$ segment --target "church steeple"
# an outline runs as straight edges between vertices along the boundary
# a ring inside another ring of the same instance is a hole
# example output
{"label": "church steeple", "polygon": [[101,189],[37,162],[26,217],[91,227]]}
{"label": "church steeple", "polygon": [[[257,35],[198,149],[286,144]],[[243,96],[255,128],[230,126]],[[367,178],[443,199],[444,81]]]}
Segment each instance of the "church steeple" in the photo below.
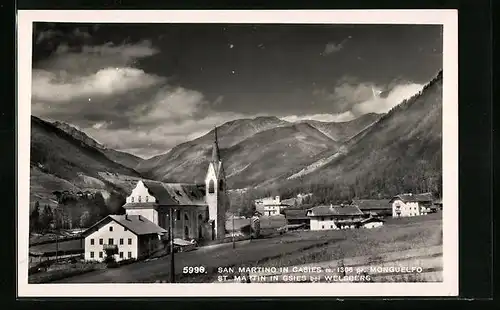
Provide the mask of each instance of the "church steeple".
{"label": "church steeple", "polygon": [[212,161],[214,164],[218,164],[220,161],[220,153],[218,145],[217,131],[217,127],[215,127],[214,130],[214,138],[212,154]]}

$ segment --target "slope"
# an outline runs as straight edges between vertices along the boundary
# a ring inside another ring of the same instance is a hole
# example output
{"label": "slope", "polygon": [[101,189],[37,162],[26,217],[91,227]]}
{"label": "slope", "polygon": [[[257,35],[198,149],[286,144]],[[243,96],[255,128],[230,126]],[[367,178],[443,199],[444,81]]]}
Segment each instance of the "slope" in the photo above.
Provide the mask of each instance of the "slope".
{"label": "slope", "polygon": [[85,133],[70,125],[64,122],[56,121],[51,123],[56,127],[64,131],[70,135],[74,138],[90,146],[99,150],[104,154],[110,159],[124,166],[134,169],[143,159],[134,155],[125,152],[119,151],[113,149],[107,148],[90,137]]}
{"label": "slope", "polygon": [[[175,147],[165,154],[159,155],[144,161],[140,162],[136,169],[142,174],[152,179],[175,182],[203,182],[206,170],[207,157],[212,147],[214,134],[214,130],[212,130],[201,137],[181,144]],[[241,119],[228,122],[217,128],[219,144],[220,148],[228,148],[252,136],[257,133],[276,127],[288,125],[288,123],[275,117],[258,117],[253,119]]]}
{"label": "slope", "polygon": [[353,120],[344,122],[327,122],[315,121],[311,120],[303,121],[311,125],[332,139],[339,142],[344,142],[348,140],[352,137],[371,125],[379,119],[383,114],[371,113],[367,113]]}
{"label": "slope", "polygon": [[[442,158],[442,71],[432,81],[428,83],[420,93],[398,105],[372,125],[346,142],[344,146],[346,151],[327,164],[301,178],[300,183],[304,182],[313,187],[335,187],[338,195],[341,191],[343,196],[372,196],[380,194],[388,196],[407,191],[417,192],[422,191],[440,191]],[[291,187],[301,186],[297,180],[290,180],[283,185]]]}
{"label": "slope", "polygon": [[31,121],[31,145],[30,168],[30,189],[31,199],[53,199],[53,192],[67,190],[75,192],[88,190],[92,192],[100,191],[106,199],[113,193],[123,193],[123,188],[101,177],[100,173],[107,172],[138,177],[140,176],[136,171],[121,165],[109,159],[98,149],[87,144],[48,122],[32,116]]}

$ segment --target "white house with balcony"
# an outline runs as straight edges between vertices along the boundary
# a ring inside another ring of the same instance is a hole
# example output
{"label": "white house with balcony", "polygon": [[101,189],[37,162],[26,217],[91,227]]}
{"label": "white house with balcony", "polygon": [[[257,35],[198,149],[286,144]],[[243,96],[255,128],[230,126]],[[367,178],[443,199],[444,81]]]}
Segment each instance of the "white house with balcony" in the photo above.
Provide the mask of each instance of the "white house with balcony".
{"label": "white house with balcony", "polygon": [[432,193],[426,193],[416,194],[408,193],[394,196],[390,201],[392,205],[392,217],[405,217],[418,216],[425,215],[431,212],[431,209],[433,205],[433,198]]}
{"label": "white house with balcony", "polygon": [[149,256],[162,246],[162,237],[168,232],[141,215],[109,215],[96,223],[81,234],[85,238],[84,247],[84,256],[85,260],[103,261],[106,256],[106,248],[113,248],[115,260],[118,261],[129,259],[138,259]]}

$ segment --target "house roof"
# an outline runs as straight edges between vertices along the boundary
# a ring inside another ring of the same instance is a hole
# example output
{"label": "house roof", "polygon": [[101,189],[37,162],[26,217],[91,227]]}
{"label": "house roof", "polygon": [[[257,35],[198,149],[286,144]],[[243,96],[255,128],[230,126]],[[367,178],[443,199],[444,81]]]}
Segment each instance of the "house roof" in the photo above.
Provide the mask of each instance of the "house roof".
{"label": "house roof", "polygon": [[439,199],[435,201],[434,204],[443,204],[442,199]]}
{"label": "house roof", "polygon": [[307,209],[287,209],[283,211],[283,212],[287,220],[288,219],[309,219],[309,217],[307,215]]}
{"label": "house roof", "polygon": [[205,193],[201,189],[200,185],[196,184],[176,183],[166,183],[148,180],[143,182],[153,196],[157,198],[157,203],[160,205],[204,205],[206,204],[204,200]]}
{"label": "house roof", "polygon": [[371,217],[370,218],[364,219],[359,222],[362,224],[363,224],[371,222],[385,222],[385,221],[379,218]]}
{"label": "house roof", "polygon": [[358,200],[354,200],[352,201],[352,205],[354,205],[358,206],[360,210],[379,209],[391,209],[392,207],[390,204],[390,199],[362,199]]}
{"label": "house roof", "polygon": [[390,200],[391,202],[398,199],[402,200],[404,203],[411,202],[429,202],[433,201],[433,198],[432,193],[428,192],[429,193],[414,194],[410,193],[397,195],[395,196]]}
{"label": "house roof", "polygon": [[162,234],[167,232],[166,230],[155,224],[143,216],[137,215],[109,215],[103,219],[99,221],[89,228],[82,233],[82,235],[87,236],[94,232],[104,225],[112,221],[113,221],[121,225],[137,235],[156,234]]}
{"label": "house roof", "polygon": [[338,205],[332,206],[334,205],[328,206],[321,205],[308,209],[307,215],[310,216],[345,216],[362,215],[364,214],[357,206],[353,205],[338,206]]}

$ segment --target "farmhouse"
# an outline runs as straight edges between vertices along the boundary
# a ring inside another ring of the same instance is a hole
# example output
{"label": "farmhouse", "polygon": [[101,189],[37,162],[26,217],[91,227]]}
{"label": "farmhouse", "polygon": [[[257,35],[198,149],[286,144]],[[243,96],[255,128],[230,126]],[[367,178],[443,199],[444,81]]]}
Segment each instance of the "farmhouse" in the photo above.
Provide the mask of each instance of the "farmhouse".
{"label": "farmhouse", "polygon": [[311,219],[307,215],[307,209],[287,209],[283,211],[287,224],[288,225],[303,225],[304,229],[309,229],[310,227],[310,223]]}
{"label": "farmhouse", "polygon": [[379,227],[383,225],[384,223],[384,221],[382,219],[374,217],[370,217],[360,221],[360,223],[359,227],[369,229]]}
{"label": "farmhouse", "polygon": [[438,199],[438,200],[434,202],[434,206],[435,210],[440,210],[440,212],[443,208],[443,204],[442,199]]}
{"label": "farmhouse", "polygon": [[357,228],[362,220],[366,217],[363,212],[355,205],[332,205],[328,206],[320,205],[307,210],[307,215],[310,219],[310,229],[313,230],[345,229],[353,228]]}
{"label": "farmhouse", "polygon": [[390,199],[358,199],[351,202],[352,205],[356,205],[362,212],[368,215],[375,216],[392,216],[392,207]]}
{"label": "farmhouse", "polygon": [[84,244],[85,253],[84,256],[85,260],[91,260],[102,261],[106,256],[105,249],[112,249],[115,254],[114,256],[117,261],[128,259],[137,259],[148,256],[161,247],[161,237],[168,232],[141,215],[129,215],[109,215],[86,230],[82,235],[85,239]]}
{"label": "farmhouse", "polygon": [[269,216],[280,215],[282,210],[288,206],[284,204],[281,201],[280,196],[276,196],[274,197],[270,197],[262,198],[255,200],[255,204],[256,210],[265,216]]}
{"label": "farmhouse", "polygon": [[401,194],[394,197],[390,200],[392,207],[392,217],[401,217],[416,216],[425,215],[429,213],[433,204],[433,198],[431,193],[426,193],[416,194],[409,193],[405,194]]}
{"label": "farmhouse", "polygon": [[212,155],[207,171],[204,185],[180,183],[169,183],[141,180],[126,199],[126,203],[123,207],[128,215],[140,215],[157,225],[168,230],[170,226],[170,211],[173,215],[173,238],[190,239],[203,239],[208,240],[223,239],[225,235],[225,213],[228,208],[229,200],[226,191],[226,178],[219,150],[217,136],[217,128],[215,128]]}

